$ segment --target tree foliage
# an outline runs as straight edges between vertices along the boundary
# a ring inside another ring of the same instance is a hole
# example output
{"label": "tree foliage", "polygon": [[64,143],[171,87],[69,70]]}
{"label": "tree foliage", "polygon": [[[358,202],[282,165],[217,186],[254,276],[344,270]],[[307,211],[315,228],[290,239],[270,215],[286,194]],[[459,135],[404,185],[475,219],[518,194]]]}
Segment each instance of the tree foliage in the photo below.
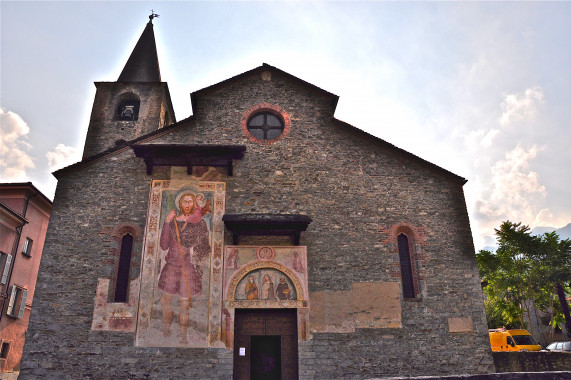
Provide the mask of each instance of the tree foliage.
{"label": "tree foliage", "polygon": [[534,308],[549,315],[552,330],[566,321],[568,335],[571,331],[571,319],[564,291],[569,291],[569,284],[571,280],[571,239],[560,240],[558,235],[554,232],[538,236],[530,235],[530,227],[505,220],[495,231],[499,247],[496,252],[481,250],[476,254],[481,277],[485,284],[484,292],[487,297],[485,304],[489,327],[494,328],[500,326],[526,328],[534,335],[532,320]]}

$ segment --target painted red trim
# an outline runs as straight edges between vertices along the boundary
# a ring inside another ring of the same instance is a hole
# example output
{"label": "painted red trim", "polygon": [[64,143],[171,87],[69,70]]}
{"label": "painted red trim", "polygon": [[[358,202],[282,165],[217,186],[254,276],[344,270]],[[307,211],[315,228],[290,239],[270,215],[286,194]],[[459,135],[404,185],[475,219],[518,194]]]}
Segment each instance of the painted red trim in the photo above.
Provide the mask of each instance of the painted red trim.
{"label": "painted red trim", "polygon": [[[269,145],[274,143],[282,139],[289,133],[291,125],[291,120],[289,115],[285,111],[282,107],[273,104],[267,103],[260,103],[247,109],[243,115],[241,121],[241,126],[242,130],[251,141],[265,145]],[[247,127],[247,123],[251,116],[260,112],[270,112],[282,118],[284,122],[284,129],[278,138],[268,140],[261,140],[256,138],[250,134]]]}

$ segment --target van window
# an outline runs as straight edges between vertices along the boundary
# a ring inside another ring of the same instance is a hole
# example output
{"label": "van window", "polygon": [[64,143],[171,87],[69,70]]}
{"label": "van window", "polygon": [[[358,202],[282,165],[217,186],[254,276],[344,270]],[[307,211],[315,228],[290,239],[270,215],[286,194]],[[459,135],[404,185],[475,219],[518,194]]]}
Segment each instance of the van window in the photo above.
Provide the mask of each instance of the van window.
{"label": "van window", "polygon": [[514,342],[512,338],[513,337],[507,336],[507,345],[511,345],[512,347],[514,344]]}
{"label": "van window", "polygon": [[514,335],[513,338],[515,341],[517,345],[539,345],[531,335]]}

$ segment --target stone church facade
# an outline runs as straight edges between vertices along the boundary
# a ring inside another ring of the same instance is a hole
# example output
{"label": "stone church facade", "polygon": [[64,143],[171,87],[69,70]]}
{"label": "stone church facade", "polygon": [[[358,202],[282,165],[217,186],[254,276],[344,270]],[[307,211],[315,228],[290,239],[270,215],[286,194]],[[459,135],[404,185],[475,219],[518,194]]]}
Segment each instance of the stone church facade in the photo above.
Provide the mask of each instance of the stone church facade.
{"label": "stone church facade", "polygon": [[473,244],[462,187],[465,179],[334,118],[338,97],[273,66],[266,64],[191,94],[193,116],[176,122],[167,84],[161,81],[151,18],[117,82],[98,82],[82,161],[53,173],[58,181],[21,371],[21,377],[108,378],[247,378],[325,379],[494,372]]}

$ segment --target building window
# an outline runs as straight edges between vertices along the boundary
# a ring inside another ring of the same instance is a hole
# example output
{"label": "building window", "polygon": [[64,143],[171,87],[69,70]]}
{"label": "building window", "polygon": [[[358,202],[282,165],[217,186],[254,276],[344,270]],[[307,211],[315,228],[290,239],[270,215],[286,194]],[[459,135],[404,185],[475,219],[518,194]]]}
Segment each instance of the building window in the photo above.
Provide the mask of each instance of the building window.
{"label": "building window", "polygon": [[117,106],[115,114],[115,120],[126,121],[134,121],[138,120],[138,117],[140,105],[140,101],[136,95],[131,93],[124,96]]}
{"label": "building window", "polygon": [[29,238],[26,238],[23,248],[22,253],[23,254],[28,257],[31,257],[31,252],[33,240]]}
{"label": "building window", "polygon": [[284,126],[283,120],[276,115],[270,112],[261,112],[253,115],[247,122],[247,128],[251,135],[260,140],[270,140],[277,139],[281,134],[283,132]]}
{"label": "building window", "polygon": [[129,285],[129,278],[130,272],[133,241],[133,236],[130,234],[125,234],[121,240],[121,248],[119,258],[114,296],[114,302],[127,302],[127,298]]}
{"label": "building window", "polygon": [[283,138],[289,131],[291,122],[289,116],[281,107],[267,103],[261,103],[248,109],[243,115],[241,123],[242,129],[247,136],[254,142],[266,144],[271,144]]}
{"label": "building window", "polygon": [[10,348],[10,342],[4,341],[1,342],[0,353],[0,359],[7,359]]}
{"label": "building window", "polygon": [[404,298],[415,298],[415,293],[413,276],[412,271],[411,259],[408,236],[402,233],[397,236],[399,256],[401,276],[403,295]]}
{"label": "building window", "polygon": [[0,284],[4,285],[8,282],[7,281],[10,269],[12,258],[12,256],[6,253],[2,252],[0,252]]}
{"label": "building window", "polygon": [[0,372],[5,371],[5,368],[10,348],[10,342],[0,340],[1,345],[0,346]]}
{"label": "building window", "polygon": [[27,290],[16,285],[12,285],[11,289],[11,293],[8,306],[7,313],[8,316],[16,319],[23,318],[25,309],[25,304],[27,296]]}

